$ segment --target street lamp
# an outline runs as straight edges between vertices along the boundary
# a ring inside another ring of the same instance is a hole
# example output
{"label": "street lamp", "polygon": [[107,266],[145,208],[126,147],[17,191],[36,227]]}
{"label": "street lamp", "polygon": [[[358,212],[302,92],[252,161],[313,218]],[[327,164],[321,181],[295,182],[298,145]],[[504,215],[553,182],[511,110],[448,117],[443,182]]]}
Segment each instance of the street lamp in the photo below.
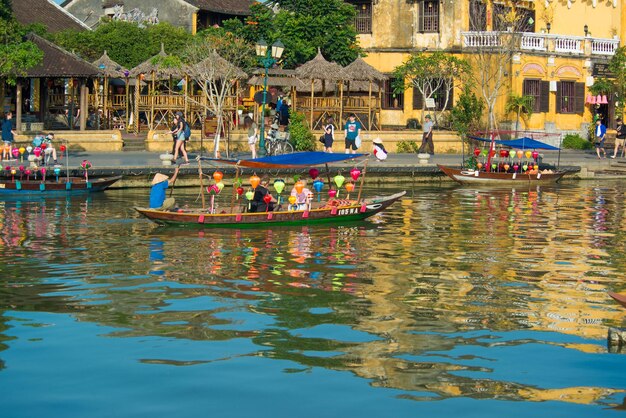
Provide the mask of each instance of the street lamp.
{"label": "street lamp", "polygon": [[256,53],[259,58],[261,63],[265,69],[264,76],[263,99],[262,102],[260,130],[259,155],[265,155],[265,131],[264,118],[265,108],[267,101],[267,91],[268,69],[272,66],[280,59],[284,50],[284,45],[278,39],[269,49],[267,43],[261,38],[256,45]]}

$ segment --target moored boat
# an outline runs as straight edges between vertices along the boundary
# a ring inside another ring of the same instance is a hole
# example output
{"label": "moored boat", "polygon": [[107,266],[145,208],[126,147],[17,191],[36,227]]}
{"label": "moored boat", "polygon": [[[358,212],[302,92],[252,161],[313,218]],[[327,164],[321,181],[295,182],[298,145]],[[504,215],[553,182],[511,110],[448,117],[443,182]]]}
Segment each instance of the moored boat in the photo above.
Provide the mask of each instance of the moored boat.
{"label": "moored boat", "polygon": [[84,177],[65,177],[42,179],[37,180],[33,179],[16,179],[4,178],[0,179],[0,196],[9,196],[30,195],[34,194],[43,195],[54,195],[77,194],[100,192],[103,191],[122,178],[121,176],[114,176],[110,177],[94,178],[87,179]]}
{"label": "moored boat", "polygon": [[[357,193],[353,183],[350,189],[355,191],[358,195],[356,199],[349,199],[349,192],[344,200],[334,196],[341,184],[330,190],[329,199],[322,201],[319,197],[320,187],[318,191],[318,200],[311,199],[304,205],[294,205],[293,202],[279,201],[275,209],[271,211],[255,212],[248,210],[250,206],[245,200],[237,198],[237,193],[242,194],[243,190],[234,186],[240,182],[237,174],[234,182],[230,206],[215,210],[212,203],[210,209],[204,205],[200,208],[178,208],[173,210],[153,209],[136,207],[137,212],[154,222],[162,225],[247,228],[286,225],[301,225],[327,223],[341,223],[366,219],[384,210],[405,195],[405,191],[386,196],[377,196],[361,200],[361,191],[366,172],[367,160],[362,171],[355,168],[350,171],[354,183],[362,173]],[[208,159],[215,162],[236,165],[238,173],[241,167],[257,169],[278,169],[282,168],[301,169],[310,166],[325,164],[328,170],[328,163],[363,157],[367,155],[328,154],[317,152],[303,152],[293,154],[259,158],[252,160],[226,160]],[[218,193],[216,185],[212,185],[208,190],[213,190]],[[331,187],[330,174],[327,186]],[[316,173],[313,177],[320,181]],[[318,171],[312,168],[309,173]],[[252,184],[252,191],[257,187]]]}
{"label": "moored boat", "polygon": [[538,184],[545,183],[554,183],[559,181],[568,172],[564,171],[549,171],[533,173],[527,172],[522,173],[510,172],[489,172],[477,170],[455,168],[438,164],[439,169],[452,179],[461,184],[504,184],[513,183],[517,184],[526,183]]}
{"label": "moored boat", "polygon": [[617,302],[623,307],[626,308],[626,294],[615,293],[613,292],[608,292],[609,296],[615,300]]}

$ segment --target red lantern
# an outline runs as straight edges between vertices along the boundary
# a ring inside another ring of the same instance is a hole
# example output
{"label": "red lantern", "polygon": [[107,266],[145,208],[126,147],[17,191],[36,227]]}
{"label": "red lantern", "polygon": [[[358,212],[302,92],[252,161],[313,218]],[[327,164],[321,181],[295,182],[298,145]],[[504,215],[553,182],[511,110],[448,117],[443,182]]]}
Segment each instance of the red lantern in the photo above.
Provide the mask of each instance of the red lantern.
{"label": "red lantern", "polygon": [[507,150],[501,149],[499,152],[500,157],[504,158],[508,156],[508,154]]}
{"label": "red lantern", "polygon": [[475,148],[473,152],[475,157],[478,157],[479,156],[481,152],[479,148]]}
{"label": "red lantern", "polygon": [[309,176],[310,174],[311,179],[313,179],[317,178],[319,174],[319,170],[315,168],[311,168],[309,171]]}
{"label": "red lantern", "polygon": [[490,157],[493,157],[491,158],[495,157],[496,153],[496,150],[495,149],[491,149],[490,152]]}
{"label": "red lantern", "polygon": [[351,178],[352,176],[353,181],[357,181],[360,175],[361,175],[361,171],[359,170],[360,169],[354,168],[350,171]]}
{"label": "red lantern", "polygon": [[65,152],[66,150],[66,146],[64,145],[60,145],[60,150],[61,152]]}
{"label": "red lantern", "polygon": [[270,203],[272,198],[271,195],[267,194],[263,197],[263,201],[267,204],[269,204]]}
{"label": "red lantern", "polygon": [[241,196],[244,192],[244,191],[243,187],[239,186],[241,187],[237,187],[236,191],[239,196]]}

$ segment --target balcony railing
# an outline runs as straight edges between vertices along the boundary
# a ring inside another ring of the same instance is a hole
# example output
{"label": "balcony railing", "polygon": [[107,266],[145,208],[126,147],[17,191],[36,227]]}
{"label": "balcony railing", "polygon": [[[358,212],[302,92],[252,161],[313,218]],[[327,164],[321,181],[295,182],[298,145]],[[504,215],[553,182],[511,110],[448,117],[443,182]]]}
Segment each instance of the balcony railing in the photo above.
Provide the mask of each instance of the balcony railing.
{"label": "balcony railing", "polygon": [[[611,56],[619,46],[619,39],[609,39],[561,35],[537,33],[517,33],[520,35],[519,42],[519,49],[527,51],[553,52],[557,54],[578,55],[600,55]],[[503,35],[511,35],[507,32],[486,32],[462,32],[462,44],[464,48],[496,48],[502,46],[502,39]]]}

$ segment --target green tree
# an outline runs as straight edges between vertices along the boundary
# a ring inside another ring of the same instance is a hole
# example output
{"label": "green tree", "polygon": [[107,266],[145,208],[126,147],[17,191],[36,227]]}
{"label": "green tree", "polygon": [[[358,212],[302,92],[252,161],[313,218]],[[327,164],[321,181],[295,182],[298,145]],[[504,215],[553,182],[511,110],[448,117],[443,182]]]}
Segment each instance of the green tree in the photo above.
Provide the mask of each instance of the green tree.
{"label": "green tree", "polygon": [[292,68],[313,58],[319,47],[325,58],[343,65],[349,64],[361,54],[361,50],[356,40],[356,31],[354,24],[356,13],[354,6],[339,0],[272,0],[265,3],[256,3],[251,6],[251,14],[244,23],[236,19],[224,23],[225,28],[253,44],[262,38],[270,44],[279,38],[285,46],[282,62],[285,67]]}
{"label": "green tree", "polygon": [[134,23],[119,21],[105,21],[93,31],[81,31],[67,30],[53,35],[53,41],[64,48],[74,52],[88,61],[93,61],[100,57],[105,50],[112,59],[127,68],[132,68],[144,61],[157,54],[163,43],[166,53],[180,53],[191,40],[192,36],[183,29],[175,27],[168,23],[161,23],[143,28]]}
{"label": "green tree", "polygon": [[29,41],[23,40],[27,32],[27,28],[19,24],[13,19],[11,9],[11,2],[8,0],[0,0],[0,76],[11,84],[15,83],[17,77],[24,75],[27,69],[39,64],[43,58],[43,53],[35,44]]}
{"label": "green tree", "polygon": [[509,97],[505,106],[505,112],[507,113],[516,112],[516,136],[519,129],[519,124],[520,116],[524,115],[528,118],[532,117],[534,101],[534,97],[530,96],[519,96],[512,93]]}
{"label": "green tree", "polygon": [[617,94],[616,113],[623,116],[624,112],[626,96],[626,46],[621,46],[616,50],[609,63],[609,68],[615,77],[614,81],[615,91]]}
{"label": "green tree", "polygon": [[469,133],[478,129],[485,106],[484,101],[473,92],[470,84],[466,83],[463,87],[462,91],[458,98],[457,102],[451,111],[451,120],[453,128],[459,133],[463,142],[465,142]]}
{"label": "green tree", "polygon": [[[423,110],[428,98],[429,99],[437,95],[445,98],[440,108],[445,109],[450,99],[450,93],[453,87],[455,80],[462,80],[466,78],[470,71],[470,65],[464,60],[437,50],[436,52],[427,54],[421,52],[413,54],[402,64],[394,69],[393,76],[395,79],[393,86],[396,93],[402,92],[407,88],[411,87],[418,90],[422,96]],[[433,112],[436,122],[438,113],[433,108]]]}

